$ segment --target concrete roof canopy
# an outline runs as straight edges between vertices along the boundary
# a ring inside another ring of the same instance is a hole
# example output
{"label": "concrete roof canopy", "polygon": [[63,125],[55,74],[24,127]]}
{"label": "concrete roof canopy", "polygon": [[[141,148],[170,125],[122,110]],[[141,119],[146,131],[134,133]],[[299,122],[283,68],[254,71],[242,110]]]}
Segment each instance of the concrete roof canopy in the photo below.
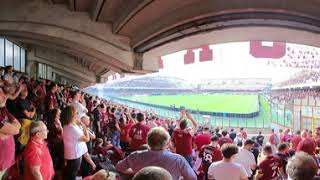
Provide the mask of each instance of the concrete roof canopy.
{"label": "concrete roof canopy", "polygon": [[[320,10],[320,0],[271,0],[267,1],[245,0],[231,0],[227,2],[216,0],[95,0],[2,0],[0,8],[0,35],[26,45],[31,48],[36,47],[43,48],[70,56],[81,66],[83,70],[75,68],[74,71],[82,71],[78,73],[70,71],[69,76],[81,77],[82,87],[96,82],[101,75],[111,71],[121,73],[146,73],[158,71],[158,56],[205,44],[255,40],[282,41],[316,46],[320,46]],[[62,61],[59,57],[54,61]],[[60,67],[61,71],[68,71]]]}

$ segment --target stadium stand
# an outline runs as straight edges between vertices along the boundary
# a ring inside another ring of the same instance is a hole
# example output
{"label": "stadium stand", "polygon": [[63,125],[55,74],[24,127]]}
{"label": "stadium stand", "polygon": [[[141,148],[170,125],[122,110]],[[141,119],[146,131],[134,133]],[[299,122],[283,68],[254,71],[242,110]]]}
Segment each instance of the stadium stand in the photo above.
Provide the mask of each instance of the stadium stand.
{"label": "stadium stand", "polygon": [[275,85],[275,86],[280,87],[296,85],[303,84],[312,84],[317,83],[320,77],[320,73],[319,71],[311,70],[304,70],[294,75],[289,79],[280,83]]}
{"label": "stadium stand", "polygon": [[198,84],[198,87],[200,91],[204,92],[208,91],[211,92],[215,90],[232,91],[239,91],[256,92],[261,91],[271,86],[271,79],[267,79],[243,78],[238,78],[236,79],[212,79],[202,80],[202,82]]}
{"label": "stadium stand", "polygon": [[103,87],[104,94],[110,96],[136,95],[141,94],[149,95],[154,94],[177,94],[190,93],[194,91],[194,85],[188,83],[184,80],[179,78],[160,75],[156,73],[149,75],[135,77],[112,82],[105,85]]}
{"label": "stadium stand", "polygon": [[114,81],[106,84],[105,87],[106,88],[141,88],[146,87],[159,88],[170,89],[168,88],[177,89],[189,89],[193,88],[191,84],[182,79],[174,77],[168,76],[166,76],[156,73],[148,75],[140,76],[126,79],[122,79],[118,81]]}
{"label": "stadium stand", "polygon": [[[289,178],[294,179],[302,172],[292,169],[293,163],[306,162],[312,168],[308,174],[311,179],[317,174],[318,150],[320,139],[320,128],[316,129],[314,134],[309,130],[293,133],[289,130],[277,132],[273,130],[269,134],[249,135],[243,127],[237,130],[198,124],[190,112],[181,110],[179,119],[175,120],[160,116],[152,112],[130,107],[82,92],[77,89],[55,84],[54,82],[44,80],[40,81],[29,79],[26,74],[15,73],[15,76],[10,70],[5,73],[1,82],[0,99],[1,103],[0,114],[0,177],[4,179],[34,179],[38,177],[44,179],[82,179],[86,179],[130,179],[143,168],[151,166],[158,166],[170,173],[173,179],[183,178],[188,180],[219,179],[264,179]],[[248,163],[244,160],[245,156],[254,159]],[[295,92],[304,94],[304,91]],[[236,162],[231,158],[235,156]],[[295,157],[294,152],[298,152]]]}

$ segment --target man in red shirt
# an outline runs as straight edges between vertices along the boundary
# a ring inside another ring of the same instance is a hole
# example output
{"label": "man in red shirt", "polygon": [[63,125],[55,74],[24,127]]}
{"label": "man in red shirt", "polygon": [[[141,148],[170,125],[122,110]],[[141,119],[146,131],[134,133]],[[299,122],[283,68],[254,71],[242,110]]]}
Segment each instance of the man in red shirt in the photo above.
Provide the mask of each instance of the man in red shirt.
{"label": "man in red shirt", "polygon": [[202,146],[210,144],[211,140],[211,136],[209,131],[209,127],[208,126],[204,126],[203,131],[197,134],[196,138],[195,138],[194,142],[196,146],[198,151],[200,151],[202,147]]}
{"label": "man in red shirt", "polygon": [[299,143],[297,147],[297,152],[302,151],[306,152],[307,153],[312,156],[316,155],[315,154],[316,148],[316,142],[313,138],[309,137],[308,138],[308,134],[307,132],[303,132],[302,135],[302,139]]}
{"label": "man in red shirt", "polygon": [[223,144],[227,143],[231,143],[232,145],[233,141],[232,142],[231,138],[228,137],[228,132],[225,130],[222,131],[222,136],[219,140],[218,143],[221,148]]}
{"label": "man in red shirt", "polygon": [[271,129],[271,133],[269,137],[269,143],[272,145],[277,146],[279,143],[279,138],[277,134],[278,133],[275,133],[274,129]]}
{"label": "man in red shirt", "polygon": [[288,133],[290,133],[290,129],[286,129],[283,136],[282,136],[280,140],[282,141],[280,142],[290,142],[292,138],[292,136]]}
{"label": "man in red shirt", "polygon": [[208,178],[208,169],[211,164],[211,163],[222,160],[223,158],[223,156],[221,150],[218,146],[218,142],[219,138],[217,136],[213,136],[211,139],[211,143],[208,145],[203,146],[200,151],[199,157],[201,157],[202,161],[202,169],[205,175],[205,179],[207,180]]}
{"label": "man in red shirt", "polygon": [[[177,126],[178,128],[174,130],[172,137],[172,141],[174,146],[176,149],[176,153],[182,155],[187,160],[191,167],[193,167],[192,153],[193,143],[193,138],[194,132],[197,128],[197,124],[190,114],[190,113],[185,110],[181,110],[181,116],[180,118]],[[193,128],[187,128],[187,121],[183,119],[186,116],[192,123]]]}
{"label": "man in red shirt", "polygon": [[41,81],[35,88],[34,86],[33,92],[34,96],[33,98],[33,102],[39,111],[43,112],[45,107],[43,106],[43,102],[46,96],[46,87],[45,89],[46,82],[45,80],[41,80]]}
{"label": "man in red shirt", "polygon": [[281,160],[278,158],[273,156],[273,151],[271,146],[269,145],[267,145],[263,147],[263,154],[266,156],[264,160],[260,162],[258,172],[256,176],[256,180],[277,180],[277,179],[279,175],[279,170],[281,175],[284,175],[282,168],[281,169],[282,165]]}
{"label": "man in red shirt", "polygon": [[241,133],[243,138],[246,139],[247,139],[247,134],[243,127],[241,127],[240,130]]}
{"label": "man in red shirt", "polygon": [[119,126],[121,131],[120,132],[120,144],[121,148],[123,151],[127,151],[129,146],[129,132],[131,128],[134,123],[134,121],[133,120],[129,118],[128,124],[126,119],[127,119],[125,115],[121,115],[123,116],[119,119]]}
{"label": "man in red shirt", "polygon": [[291,144],[291,149],[295,151],[297,150],[298,145],[302,139],[300,133],[300,131],[297,131],[295,135],[293,137],[290,142]]}
{"label": "man in red shirt", "polygon": [[24,178],[27,179],[37,179],[50,180],[53,178],[54,174],[53,164],[52,161],[51,156],[48,149],[47,144],[45,141],[46,140],[48,131],[45,125],[42,121],[34,121],[30,126],[30,134],[31,138],[30,138],[25,150],[23,154],[24,160]]}
{"label": "man in red shirt", "polygon": [[45,105],[45,109],[46,113],[47,113],[55,108],[59,108],[58,105],[57,99],[56,96],[56,92],[58,88],[56,83],[52,82],[51,83],[49,86],[49,91],[46,95],[44,103]]}
{"label": "man in red shirt", "polygon": [[280,141],[279,137],[277,133],[276,134],[274,129],[271,129],[271,133],[269,137],[269,142],[271,145],[273,152],[274,155],[276,152],[277,147]]}
{"label": "man in red shirt", "polygon": [[33,92],[34,92],[34,95],[41,99],[43,99],[45,97],[46,93],[46,87],[45,89],[46,80],[41,80],[41,81],[35,88]]}
{"label": "man in red shirt", "polygon": [[147,133],[148,133],[150,129],[145,123],[145,119],[144,114],[140,113],[138,113],[136,118],[138,122],[134,125],[131,128],[129,132],[129,142],[131,150],[138,150],[141,145],[146,144]]}

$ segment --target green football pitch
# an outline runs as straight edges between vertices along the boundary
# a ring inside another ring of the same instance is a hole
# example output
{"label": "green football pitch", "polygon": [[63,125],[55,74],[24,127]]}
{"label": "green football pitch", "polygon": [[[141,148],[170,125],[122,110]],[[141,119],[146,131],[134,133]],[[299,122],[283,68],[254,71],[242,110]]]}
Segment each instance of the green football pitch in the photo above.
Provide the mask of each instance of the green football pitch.
{"label": "green football pitch", "polygon": [[126,97],[122,98],[125,99],[152,104],[170,107],[170,106],[174,106],[178,108],[181,106],[185,106],[188,109],[210,112],[238,113],[243,114],[251,113],[259,111],[259,102],[258,95],[231,94],[216,94],[202,95],[196,94],[198,95],[163,95],[141,96],[134,96]]}
{"label": "green football pitch", "polygon": [[[198,109],[200,110],[214,112],[214,111],[246,113],[247,112],[255,112],[259,110],[259,115],[253,118],[228,117],[218,116],[210,116],[209,121],[210,125],[222,127],[226,126],[233,127],[264,128],[269,128],[272,117],[271,116],[271,107],[268,102],[265,96],[260,96],[260,110],[259,107],[259,99],[257,95],[242,95],[240,94],[236,95],[224,93],[220,94],[202,95],[201,94],[187,95],[174,95],[166,96],[168,95],[152,96],[138,96],[122,97],[122,99],[127,99],[139,102],[144,102],[150,104],[155,104],[167,106],[175,105],[176,107],[185,106],[190,109]],[[175,119],[179,118],[180,114],[179,112],[172,110],[154,107],[142,104],[127,101],[118,99],[116,100],[118,103],[125,104],[131,107],[137,108],[143,110],[153,111],[161,116]],[[193,117],[201,124],[206,123],[203,114],[193,113]]]}

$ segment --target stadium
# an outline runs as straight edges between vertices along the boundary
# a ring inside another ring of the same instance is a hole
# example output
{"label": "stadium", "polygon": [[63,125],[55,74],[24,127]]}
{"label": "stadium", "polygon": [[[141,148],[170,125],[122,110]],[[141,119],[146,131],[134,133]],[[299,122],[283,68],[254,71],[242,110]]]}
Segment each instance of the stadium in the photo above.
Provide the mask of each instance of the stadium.
{"label": "stadium", "polygon": [[[315,127],[319,124],[317,118],[317,84],[319,73],[317,69],[319,65],[316,60],[306,61],[306,58],[318,59],[317,48],[285,43],[286,53],[280,58],[272,58],[273,54],[267,54],[268,57],[261,57],[256,53],[252,42],[243,42],[241,43],[230,43],[226,45],[214,45],[216,49],[222,48],[227,49],[236,46],[243,51],[239,52],[239,57],[249,59],[246,65],[250,63],[250,68],[264,68],[264,72],[260,73],[255,71],[243,76],[236,73],[232,76],[241,76],[238,78],[230,76],[218,78],[208,78],[208,76],[193,81],[174,75],[175,73],[170,73],[170,66],[168,71],[141,76],[129,77],[113,81],[102,86],[93,87],[89,90],[114,101],[128,105],[128,106],[154,112],[163,117],[178,118],[181,108],[185,108],[193,114],[199,123],[204,124],[210,124],[214,126],[240,128],[238,127],[254,128],[260,128],[264,130],[271,128],[288,128],[296,130]],[[285,77],[278,80],[272,76],[277,73]],[[184,67],[191,66],[186,61],[186,56],[183,56]],[[228,55],[220,55],[221,61],[231,62],[225,59]],[[199,60],[197,64],[200,68],[202,63],[208,66],[207,62],[202,62]],[[230,66],[229,64],[224,66],[216,67],[215,72],[218,68]],[[219,72],[211,76],[215,77],[219,77]],[[210,66],[217,66],[214,61]],[[288,72],[284,75],[278,72]],[[189,67],[187,70],[192,72]],[[258,64],[254,63],[258,60]],[[172,71],[175,72],[176,68]]]}
{"label": "stadium", "polygon": [[[114,83],[104,90],[102,90],[109,93],[106,96],[111,98],[118,102],[155,112],[160,115],[165,117],[178,118],[180,109],[183,107],[187,109],[198,118],[196,119],[202,123],[206,123],[210,122],[212,125],[236,127],[238,126],[253,127],[263,127],[263,121],[268,119],[265,115],[266,111],[270,110],[264,95],[259,93],[257,88],[256,92],[245,91],[245,89],[240,89],[236,91],[229,89],[206,90],[207,87],[202,88],[201,85],[186,84],[180,79],[169,77],[163,77],[159,78],[158,75],[149,76],[147,77],[139,78],[132,80],[130,80],[129,87],[124,87],[128,83],[127,81]],[[129,94],[130,92],[134,92],[134,94]],[[149,82],[157,82],[154,84]],[[155,86],[155,84],[159,84],[159,86]],[[154,87],[156,88],[147,88],[149,87]],[[118,96],[120,92],[121,97]],[[134,85],[140,85],[138,87]]]}
{"label": "stadium", "polygon": [[266,1],[248,0],[219,1],[214,0],[1,0],[0,17],[0,180],[211,180],[320,180],[320,0],[270,0]]}

